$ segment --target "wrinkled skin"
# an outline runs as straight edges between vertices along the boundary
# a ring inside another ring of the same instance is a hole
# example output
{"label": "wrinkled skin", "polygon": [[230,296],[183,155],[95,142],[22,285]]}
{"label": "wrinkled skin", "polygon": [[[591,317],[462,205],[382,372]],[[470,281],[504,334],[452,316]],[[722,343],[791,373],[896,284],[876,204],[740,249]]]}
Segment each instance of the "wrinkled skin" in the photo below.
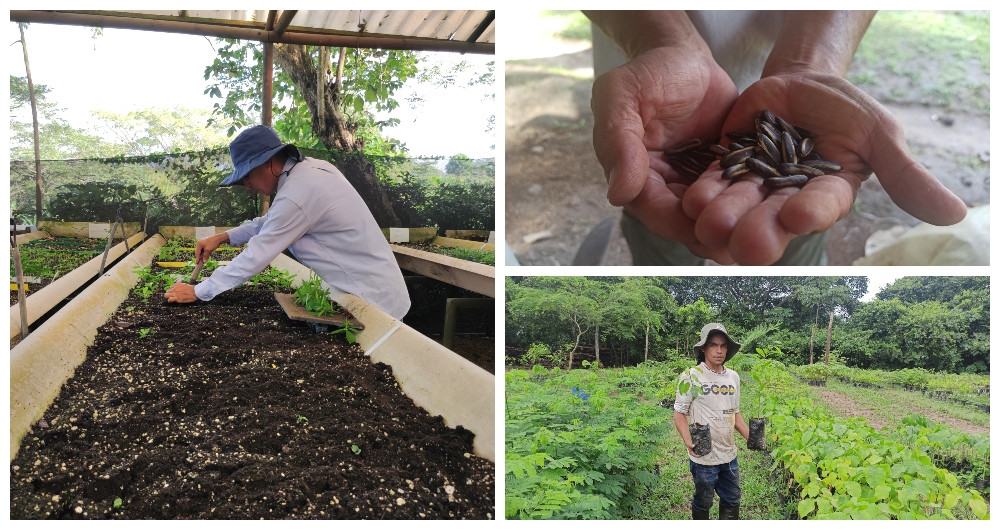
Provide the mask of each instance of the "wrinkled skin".
{"label": "wrinkled skin", "polygon": [[[624,207],[658,237],[683,243],[695,255],[724,263],[766,265],[778,260],[791,240],[800,235],[824,231],[849,213],[861,183],[874,171],[891,199],[906,212],[930,224],[953,225],[965,217],[966,205],[913,158],[906,145],[900,125],[881,104],[839,76],[802,72],[764,77],[739,95],[728,75],[709,57],[669,48],[655,48],[600,77],[594,84],[592,107],[595,115],[594,148],[609,180],[608,201]],[[724,137],[723,131],[752,129],[754,115],[767,108],[788,122],[813,131],[816,148],[827,159],[843,165],[843,172],[811,179],[803,188],[768,189],[761,185],[762,178],[752,174],[724,182],[716,162],[691,186],[663,158],[663,149],[692,138]]]}

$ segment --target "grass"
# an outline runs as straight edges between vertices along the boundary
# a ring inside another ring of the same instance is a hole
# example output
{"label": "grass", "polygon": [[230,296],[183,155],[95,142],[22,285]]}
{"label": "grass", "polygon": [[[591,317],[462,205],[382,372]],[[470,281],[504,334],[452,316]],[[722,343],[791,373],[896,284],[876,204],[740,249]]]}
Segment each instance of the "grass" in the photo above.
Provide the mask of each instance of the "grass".
{"label": "grass", "polygon": [[[849,74],[849,79],[863,88],[888,87],[888,94],[877,94],[882,98],[892,98],[890,102],[934,105],[949,109],[959,106],[968,106],[966,110],[989,111],[989,12],[921,11],[883,11],[876,15],[859,47]],[[884,71],[897,77],[885,76]]]}
{"label": "grass", "polygon": [[543,11],[543,16],[551,18],[558,18],[565,24],[560,30],[556,32],[556,36],[569,40],[591,40],[591,24],[588,18],[580,11]]}
{"label": "grass", "polygon": [[[928,397],[921,393],[898,389],[889,388],[883,389],[869,389],[861,388],[830,378],[827,382],[826,390],[836,391],[849,397],[863,407],[872,411],[880,420],[892,425],[899,425],[900,420],[910,412],[920,412],[916,409],[926,409],[931,410],[986,427],[990,426],[990,415],[975,408],[951,401],[944,401]],[[905,404],[906,413],[901,413],[899,404]],[[821,402],[822,400],[814,396],[814,401]]]}

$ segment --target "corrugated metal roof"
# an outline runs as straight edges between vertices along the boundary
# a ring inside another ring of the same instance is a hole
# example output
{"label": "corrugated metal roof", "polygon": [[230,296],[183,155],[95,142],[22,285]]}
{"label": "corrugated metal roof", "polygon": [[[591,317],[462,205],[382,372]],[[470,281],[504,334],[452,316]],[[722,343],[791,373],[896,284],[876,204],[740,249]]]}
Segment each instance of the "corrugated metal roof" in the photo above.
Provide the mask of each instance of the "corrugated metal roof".
{"label": "corrugated metal roof", "polygon": [[[346,37],[355,38],[356,47],[373,47],[444,50],[480,53],[493,53],[495,41],[494,11],[458,10],[404,11],[326,10],[271,11],[265,10],[191,10],[67,11],[11,11],[11,21],[89,25],[190,33],[280,42],[314,43],[337,38],[333,45],[350,45],[342,41]],[[273,22],[283,15],[293,15],[285,28]],[[271,28],[267,26],[269,16],[273,16]]]}

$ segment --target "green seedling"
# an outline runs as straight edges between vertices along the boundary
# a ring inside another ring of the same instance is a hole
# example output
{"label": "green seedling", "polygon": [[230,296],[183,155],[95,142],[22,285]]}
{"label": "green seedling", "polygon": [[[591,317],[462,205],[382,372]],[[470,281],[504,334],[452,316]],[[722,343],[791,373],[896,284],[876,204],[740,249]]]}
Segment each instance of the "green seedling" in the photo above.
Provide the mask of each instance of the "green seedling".
{"label": "green seedling", "polygon": [[356,328],[349,322],[345,322],[342,327],[336,330],[330,332],[331,335],[339,334],[343,333],[346,340],[351,344],[357,343],[356,336],[360,329]]}
{"label": "green seedling", "polygon": [[354,454],[359,455],[361,454],[361,450],[359,446],[351,444],[351,449]]}
{"label": "green seedling", "polygon": [[328,290],[322,288],[322,281],[320,277],[312,272],[308,281],[304,281],[300,287],[295,291],[296,303],[302,306],[311,314],[317,316],[327,316],[335,314],[339,308],[335,306],[330,299]]}
{"label": "green seedling", "polygon": [[302,423],[308,423],[308,418],[302,415],[297,415],[296,422],[297,423],[301,424]]}
{"label": "green seedling", "polygon": [[116,509],[121,509],[123,502],[123,500],[119,497],[120,498],[115,498],[113,502],[113,508]]}
{"label": "green seedling", "polygon": [[146,337],[156,333],[156,331],[152,329],[148,328],[142,328],[139,330],[140,338],[141,339],[147,338]]}

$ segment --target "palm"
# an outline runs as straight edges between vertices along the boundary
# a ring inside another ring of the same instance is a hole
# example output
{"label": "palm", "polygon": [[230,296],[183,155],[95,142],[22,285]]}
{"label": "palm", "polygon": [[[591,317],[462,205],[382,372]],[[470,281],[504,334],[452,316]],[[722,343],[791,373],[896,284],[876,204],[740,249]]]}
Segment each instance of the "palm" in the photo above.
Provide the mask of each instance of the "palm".
{"label": "palm", "polygon": [[641,55],[626,65],[607,73],[595,82],[592,104],[595,117],[594,144],[597,155],[609,177],[608,199],[614,204],[622,205],[657,236],[682,242],[699,254],[715,256],[712,250],[699,245],[694,236],[694,220],[684,215],[680,204],[689,182],[664,160],[664,150],[671,145],[693,138],[709,138],[717,136],[732,104],[736,101],[737,91],[729,77],[712,60],[704,61],[676,50],[656,49]]}
{"label": "palm", "polygon": [[964,214],[964,205],[929,173],[915,162],[906,147],[900,127],[881,105],[842,78],[816,75],[765,77],[747,89],[732,108],[722,130],[746,130],[759,110],[769,109],[789,122],[809,130],[814,134],[816,148],[826,159],[839,163],[844,171],[810,180],[802,189],[792,188],[770,190],[760,185],[762,177],[744,177],[734,182],[720,180],[721,172],[716,165],[685,194],[684,209],[688,216],[697,219],[695,233],[699,241],[707,247],[725,247],[737,262],[744,264],[768,264],[778,260],[793,237],[826,230],[849,212],[861,183],[874,169],[892,199],[904,209],[921,219],[942,224],[956,223]]}

